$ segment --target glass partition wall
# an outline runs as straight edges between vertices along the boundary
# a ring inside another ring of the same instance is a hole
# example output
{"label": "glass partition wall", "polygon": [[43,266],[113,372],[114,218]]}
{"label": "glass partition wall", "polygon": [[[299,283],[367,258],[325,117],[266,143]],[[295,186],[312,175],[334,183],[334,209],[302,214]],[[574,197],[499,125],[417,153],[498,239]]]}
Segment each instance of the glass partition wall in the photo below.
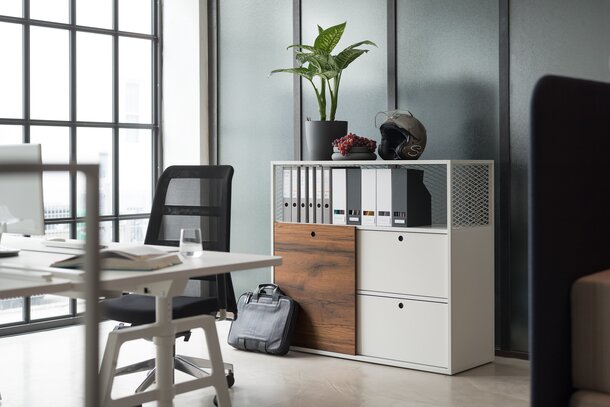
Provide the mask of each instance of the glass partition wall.
{"label": "glass partition wall", "polygon": [[[159,24],[159,0],[2,0],[0,4],[0,55],[4,56],[0,69],[0,144],[41,143],[44,163],[98,163],[100,167],[100,240],[108,241],[143,242],[157,173],[159,142]],[[45,227],[47,236],[84,239],[85,193],[84,179],[76,174],[49,173],[43,175]],[[34,297],[0,300],[0,335],[72,323],[82,309],[83,303],[61,297],[45,295]]]}

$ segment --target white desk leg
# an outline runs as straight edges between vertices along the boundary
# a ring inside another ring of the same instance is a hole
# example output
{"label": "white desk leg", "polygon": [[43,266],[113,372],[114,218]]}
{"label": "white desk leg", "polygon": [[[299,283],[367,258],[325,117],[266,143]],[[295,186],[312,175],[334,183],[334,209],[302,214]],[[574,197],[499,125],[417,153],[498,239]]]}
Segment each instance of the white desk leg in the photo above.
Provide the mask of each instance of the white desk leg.
{"label": "white desk leg", "polygon": [[204,332],[208,349],[210,361],[212,366],[212,376],[215,380],[213,385],[217,393],[218,405],[220,407],[231,407],[231,401],[229,396],[227,380],[226,379],[223,360],[216,328],[216,322],[214,318],[207,318],[203,324]]}
{"label": "white desk leg", "polygon": [[158,407],[169,407],[173,406],[174,390],[173,385],[174,377],[174,371],[173,348],[175,340],[175,335],[172,324],[172,318],[171,297],[156,296],[156,323],[159,328],[159,334],[153,338],[156,348],[156,378],[157,388],[159,392]]}

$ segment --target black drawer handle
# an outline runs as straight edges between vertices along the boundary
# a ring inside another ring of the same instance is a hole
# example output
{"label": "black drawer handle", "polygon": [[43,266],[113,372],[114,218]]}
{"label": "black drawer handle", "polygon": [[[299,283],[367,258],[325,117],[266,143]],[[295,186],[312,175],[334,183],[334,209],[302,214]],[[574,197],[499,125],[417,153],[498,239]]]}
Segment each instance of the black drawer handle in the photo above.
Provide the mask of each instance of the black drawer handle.
{"label": "black drawer handle", "polygon": [[311,233],[311,237],[315,237],[316,235],[315,231],[312,231]]}
{"label": "black drawer handle", "polygon": [[404,305],[401,301],[398,305],[399,308],[402,309],[404,308]]}
{"label": "black drawer handle", "polygon": [[402,236],[398,236],[398,239],[401,243],[404,239],[404,237]]}

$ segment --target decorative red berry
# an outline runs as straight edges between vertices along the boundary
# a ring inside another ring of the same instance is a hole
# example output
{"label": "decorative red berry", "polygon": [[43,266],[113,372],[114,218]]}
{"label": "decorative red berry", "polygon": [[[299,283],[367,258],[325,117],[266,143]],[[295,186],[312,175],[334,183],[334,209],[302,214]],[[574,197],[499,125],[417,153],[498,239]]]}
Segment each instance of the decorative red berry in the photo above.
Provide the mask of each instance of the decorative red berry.
{"label": "decorative red berry", "polygon": [[353,147],[366,147],[370,152],[374,152],[376,149],[376,141],[363,137],[358,136],[350,132],[345,136],[338,139],[333,140],[332,146],[338,148],[340,153],[345,156]]}

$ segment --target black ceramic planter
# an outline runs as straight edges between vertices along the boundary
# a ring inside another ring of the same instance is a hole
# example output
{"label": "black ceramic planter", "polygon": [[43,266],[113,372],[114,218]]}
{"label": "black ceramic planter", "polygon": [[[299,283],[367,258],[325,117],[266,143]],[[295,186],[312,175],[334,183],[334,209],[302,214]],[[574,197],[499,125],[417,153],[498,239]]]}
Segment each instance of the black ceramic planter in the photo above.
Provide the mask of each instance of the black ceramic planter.
{"label": "black ceramic planter", "polygon": [[332,141],[347,135],[347,121],[305,121],[305,135],[309,157],[306,158],[313,161],[330,160],[333,152]]}

